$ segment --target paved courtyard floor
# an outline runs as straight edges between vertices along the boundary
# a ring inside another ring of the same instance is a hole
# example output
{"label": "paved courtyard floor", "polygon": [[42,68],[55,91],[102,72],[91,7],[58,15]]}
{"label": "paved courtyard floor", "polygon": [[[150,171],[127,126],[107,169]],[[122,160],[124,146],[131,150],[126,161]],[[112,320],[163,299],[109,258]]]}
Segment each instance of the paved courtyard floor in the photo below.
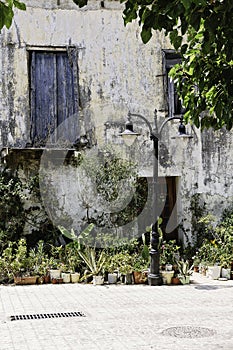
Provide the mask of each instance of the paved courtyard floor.
{"label": "paved courtyard floor", "polygon": [[[167,285],[161,286],[135,285],[111,285],[97,286],[81,284],[76,284],[17,286],[0,286],[0,350],[106,350],[139,350],[156,349],[189,350],[198,349],[213,350],[218,349],[233,350],[233,280],[227,281],[213,281],[194,272],[192,284],[183,286]],[[23,315],[65,313],[82,312],[86,317],[64,317],[40,319],[10,320],[12,316]]]}

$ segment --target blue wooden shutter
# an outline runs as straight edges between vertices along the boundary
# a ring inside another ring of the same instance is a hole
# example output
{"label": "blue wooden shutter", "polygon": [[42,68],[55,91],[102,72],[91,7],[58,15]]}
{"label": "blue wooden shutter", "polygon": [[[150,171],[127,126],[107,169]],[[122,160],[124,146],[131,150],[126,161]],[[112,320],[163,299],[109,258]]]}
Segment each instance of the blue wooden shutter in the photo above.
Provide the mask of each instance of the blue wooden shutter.
{"label": "blue wooden shutter", "polygon": [[48,138],[50,143],[59,143],[59,141],[73,143],[78,137],[78,78],[77,59],[76,55],[71,56],[64,52],[46,52],[36,51],[32,53],[31,66],[31,137],[34,145],[44,145]]}

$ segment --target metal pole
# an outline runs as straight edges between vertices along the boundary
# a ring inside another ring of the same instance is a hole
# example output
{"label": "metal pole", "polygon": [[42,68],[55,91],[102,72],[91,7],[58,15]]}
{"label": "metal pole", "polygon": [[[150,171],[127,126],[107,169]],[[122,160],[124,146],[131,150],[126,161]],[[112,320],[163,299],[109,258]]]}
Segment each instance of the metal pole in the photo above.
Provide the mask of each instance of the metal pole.
{"label": "metal pole", "polygon": [[143,116],[139,114],[132,113],[128,112],[128,117],[137,117],[145,121],[150,131],[150,137],[153,142],[153,171],[152,194],[153,198],[152,203],[152,219],[154,222],[152,226],[151,243],[151,247],[150,254],[151,258],[150,265],[150,272],[148,276],[148,281],[149,285],[153,286],[162,285],[162,278],[159,271],[160,265],[160,254],[159,249],[160,237],[158,227],[158,219],[159,211],[158,213],[159,203],[158,178],[158,164],[159,144],[159,140],[161,136],[162,131],[165,125],[170,121],[177,119],[181,121],[183,120],[183,116],[175,116],[166,118],[158,130],[157,123],[157,111],[155,108],[154,115],[154,131],[149,121]]}
{"label": "metal pole", "polygon": [[148,281],[149,285],[153,286],[157,286],[162,284],[162,278],[159,271],[160,265],[160,261],[159,244],[160,238],[158,228],[158,155],[159,151],[158,146],[159,146],[158,142],[159,140],[158,136],[157,121],[157,110],[155,110],[154,119],[154,125],[155,129],[151,134],[151,138],[153,142],[153,184],[152,182],[153,190],[153,202],[152,207],[153,213],[152,211],[154,222],[152,226],[151,243],[150,257],[151,256],[150,272],[148,276]]}

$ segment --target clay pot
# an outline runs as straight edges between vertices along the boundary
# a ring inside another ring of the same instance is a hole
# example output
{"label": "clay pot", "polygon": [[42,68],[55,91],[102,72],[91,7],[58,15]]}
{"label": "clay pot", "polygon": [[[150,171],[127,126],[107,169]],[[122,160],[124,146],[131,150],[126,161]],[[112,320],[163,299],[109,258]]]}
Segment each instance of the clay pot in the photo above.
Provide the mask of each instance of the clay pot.
{"label": "clay pot", "polygon": [[45,275],[47,276],[44,276],[44,283],[48,284],[49,283],[51,282],[50,276],[49,275]]}
{"label": "clay pot", "polygon": [[15,275],[14,279],[14,283],[18,285],[25,285],[32,284],[36,284],[38,276],[33,276],[17,277]]}
{"label": "clay pot", "polygon": [[177,277],[172,277],[171,284],[178,285],[181,283],[179,278]]}
{"label": "clay pot", "polygon": [[52,284],[58,284],[63,283],[63,278],[52,278],[51,281]]}
{"label": "clay pot", "polygon": [[143,284],[147,281],[147,277],[145,273],[144,272],[134,271],[133,272],[133,276],[135,285],[136,284]]}

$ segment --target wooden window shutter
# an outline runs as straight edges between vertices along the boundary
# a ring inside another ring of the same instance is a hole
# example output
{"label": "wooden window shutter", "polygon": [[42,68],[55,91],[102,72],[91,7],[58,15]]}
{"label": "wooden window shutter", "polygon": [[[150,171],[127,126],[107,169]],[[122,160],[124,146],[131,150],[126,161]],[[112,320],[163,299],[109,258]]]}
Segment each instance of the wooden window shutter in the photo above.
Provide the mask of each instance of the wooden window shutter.
{"label": "wooden window shutter", "polygon": [[78,136],[78,103],[79,99],[78,92],[78,79],[77,56],[72,55],[72,61],[66,52],[51,52],[33,51],[31,59],[31,135],[32,141],[35,146],[44,146],[46,142],[55,143],[62,141],[64,143],[74,143]]}
{"label": "wooden window shutter", "polygon": [[167,98],[167,102],[169,114],[169,118],[175,115],[178,115],[183,114],[184,110],[182,107],[181,100],[180,100],[176,90],[173,82],[168,75],[169,72],[172,67],[176,64],[181,62],[181,58],[179,54],[171,50],[165,50],[164,53],[164,69],[165,83],[167,95],[166,98]]}

